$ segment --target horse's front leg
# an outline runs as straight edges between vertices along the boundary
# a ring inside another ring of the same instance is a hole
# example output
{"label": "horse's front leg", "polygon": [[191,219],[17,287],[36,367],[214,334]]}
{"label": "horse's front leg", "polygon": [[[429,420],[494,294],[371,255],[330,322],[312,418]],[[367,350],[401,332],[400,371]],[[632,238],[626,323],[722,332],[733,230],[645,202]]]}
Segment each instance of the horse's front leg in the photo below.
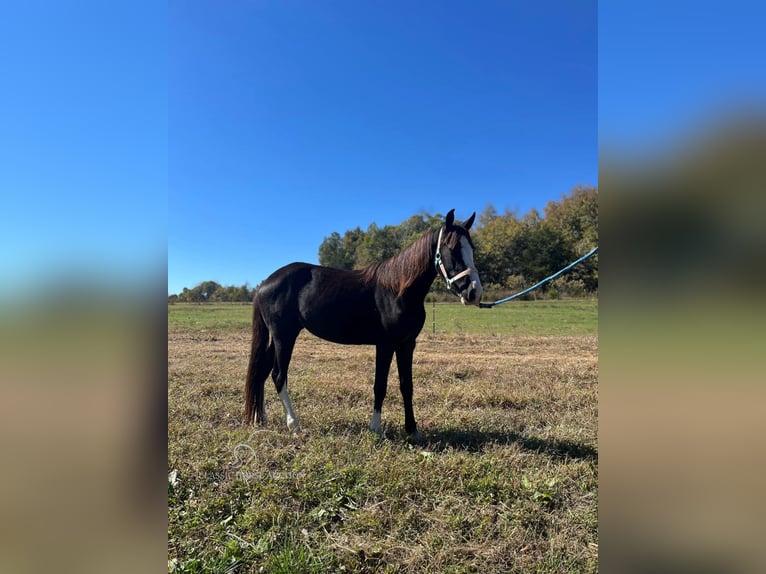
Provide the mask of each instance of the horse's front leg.
{"label": "horse's front leg", "polygon": [[422,439],[422,435],[418,430],[414,415],[412,402],[413,394],[412,366],[414,350],[417,343],[413,340],[403,344],[396,348],[396,354],[397,364],[400,382],[400,388],[404,404],[405,418],[405,430],[410,435],[410,439],[418,441]]}
{"label": "horse's front leg", "polygon": [[394,352],[394,348],[387,345],[381,344],[376,346],[376,362],[374,388],[374,406],[369,429],[379,434],[382,434],[381,414],[383,401],[386,395],[388,376],[392,359]]}

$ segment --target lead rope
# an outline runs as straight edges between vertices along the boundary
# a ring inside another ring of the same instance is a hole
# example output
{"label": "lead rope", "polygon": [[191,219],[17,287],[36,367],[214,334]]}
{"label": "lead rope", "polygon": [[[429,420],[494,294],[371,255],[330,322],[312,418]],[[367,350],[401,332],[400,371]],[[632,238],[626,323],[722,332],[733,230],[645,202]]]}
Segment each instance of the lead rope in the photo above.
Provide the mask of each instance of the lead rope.
{"label": "lead rope", "polygon": [[497,305],[510,301],[534,290],[562,274],[594,255],[598,250],[598,245],[595,248],[557,272],[532,286],[518,293],[491,303],[480,303],[479,308],[491,308]]}

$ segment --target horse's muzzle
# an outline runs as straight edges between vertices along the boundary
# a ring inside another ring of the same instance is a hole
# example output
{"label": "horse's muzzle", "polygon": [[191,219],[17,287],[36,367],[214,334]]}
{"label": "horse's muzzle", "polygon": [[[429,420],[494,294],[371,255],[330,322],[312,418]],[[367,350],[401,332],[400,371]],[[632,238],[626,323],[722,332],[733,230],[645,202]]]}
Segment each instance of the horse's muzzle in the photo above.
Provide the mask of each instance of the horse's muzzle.
{"label": "horse's muzzle", "polygon": [[471,281],[470,285],[461,293],[461,302],[465,305],[471,304],[474,305],[478,305],[481,301],[482,293],[482,289],[480,285],[475,281]]}

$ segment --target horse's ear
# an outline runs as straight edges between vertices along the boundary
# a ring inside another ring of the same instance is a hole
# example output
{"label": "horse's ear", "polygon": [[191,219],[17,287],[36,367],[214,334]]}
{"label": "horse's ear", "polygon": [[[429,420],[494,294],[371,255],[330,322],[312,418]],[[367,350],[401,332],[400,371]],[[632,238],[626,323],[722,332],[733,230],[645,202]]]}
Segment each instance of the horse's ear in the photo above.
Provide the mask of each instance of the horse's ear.
{"label": "horse's ear", "polygon": [[466,230],[469,230],[474,222],[475,218],[475,211],[464,223],[463,225]]}
{"label": "horse's ear", "polygon": [[446,226],[447,231],[448,230],[453,226],[454,222],[454,209],[452,209],[447,213],[445,222]]}

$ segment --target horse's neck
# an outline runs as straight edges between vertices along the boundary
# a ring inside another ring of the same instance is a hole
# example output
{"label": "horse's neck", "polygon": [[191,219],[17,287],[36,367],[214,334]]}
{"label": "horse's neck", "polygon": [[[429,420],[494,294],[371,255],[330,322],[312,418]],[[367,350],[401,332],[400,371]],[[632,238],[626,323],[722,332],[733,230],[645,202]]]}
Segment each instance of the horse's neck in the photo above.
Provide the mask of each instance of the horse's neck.
{"label": "horse's neck", "polygon": [[436,277],[436,274],[432,265],[428,268],[427,272],[422,275],[408,288],[407,292],[412,292],[413,296],[416,296],[420,299],[424,299],[429,291]]}
{"label": "horse's neck", "polygon": [[428,260],[424,266],[425,271],[419,275],[412,285],[408,288],[406,292],[424,300],[429,291],[433,282],[437,276],[434,263],[438,237],[438,233],[433,232],[429,232],[428,239],[431,247],[427,250]]}

